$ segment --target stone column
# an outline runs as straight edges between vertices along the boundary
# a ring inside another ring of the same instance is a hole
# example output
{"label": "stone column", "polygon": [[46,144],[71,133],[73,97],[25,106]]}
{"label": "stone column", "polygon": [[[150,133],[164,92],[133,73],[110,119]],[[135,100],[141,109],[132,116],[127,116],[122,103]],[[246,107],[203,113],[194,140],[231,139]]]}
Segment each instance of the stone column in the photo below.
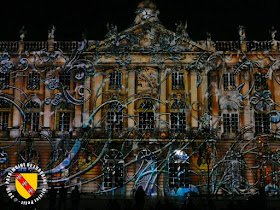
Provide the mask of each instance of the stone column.
{"label": "stone column", "polygon": [[[83,118],[83,125],[87,125],[88,121],[89,121],[90,109],[90,101],[92,100],[89,100],[83,104],[83,114],[82,112]],[[91,81],[93,85],[94,84],[93,79],[93,77],[90,77],[86,78],[86,79],[84,83],[85,88],[91,89]],[[84,99],[87,99],[89,97],[89,93],[86,89],[84,92]],[[92,95],[91,97],[94,97],[93,94]],[[95,92],[92,90],[93,91],[92,94],[93,93]]]}
{"label": "stone column", "polygon": [[187,129],[191,127],[191,120],[190,113],[190,109],[188,108],[190,104],[190,83],[189,72],[185,71],[184,74],[184,85],[186,96],[185,101],[184,101],[186,104],[187,109],[186,110],[187,113],[185,114],[187,115],[186,118]]}
{"label": "stone column", "polygon": [[[51,104],[47,105],[45,103],[44,108],[43,125],[44,126],[46,130],[50,131],[51,129],[51,119],[55,117],[55,114],[51,114],[51,106],[52,106]],[[51,95],[51,91],[46,85],[44,88],[44,94],[45,98],[49,98],[53,97]],[[55,123],[55,120],[54,121]]]}
{"label": "stone column", "polygon": [[[102,89],[103,75],[101,74],[96,74],[94,78],[94,94],[93,96],[96,101],[96,106],[93,108],[96,109],[102,104],[102,97],[101,92],[102,94]],[[102,127],[100,126],[102,125],[98,124],[102,117],[102,110],[99,110],[94,117],[94,127]]]}
{"label": "stone column", "polygon": [[[167,129],[167,124],[165,123],[167,120],[167,115],[166,115],[162,113],[166,113],[166,107],[165,105],[160,103],[159,109],[161,116],[160,114],[159,121],[159,130],[162,131],[166,131]],[[160,83],[161,81],[160,90],[160,100],[164,103],[166,103],[166,90],[167,80],[164,81],[165,77],[164,70],[160,70],[159,72],[160,76]]]}
{"label": "stone column", "polygon": [[[18,126],[21,122],[23,119],[23,118],[19,110],[14,106],[13,105],[12,120],[12,126]],[[14,86],[21,90],[23,90],[24,81],[22,76],[22,72],[20,72],[18,77],[15,78]],[[18,128],[11,130],[10,135],[13,138],[15,138],[20,136],[20,129]],[[13,89],[14,97],[19,100],[22,101],[21,98],[22,95],[20,91],[16,89]]]}
{"label": "stone column", "polygon": [[[127,72],[128,76],[128,96],[126,97],[129,97],[135,94],[135,72],[133,71],[129,71]],[[135,104],[134,102],[130,104],[129,104],[127,108],[128,110],[128,115],[135,115]],[[135,125],[133,118],[128,118],[128,128],[133,128]],[[130,101],[135,99],[133,98],[135,97],[131,97],[130,100]]]}
{"label": "stone column", "polygon": [[191,112],[192,117],[191,120],[191,124],[192,128],[197,128],[198,126],[198,119],[197,121],[198,115],[198,107],[196,103],[194,102],[198,101],[197,98],[197,75],[195,71],[192,71],[190,75],[191,78],[190,82],[191,100],[192,109]]}

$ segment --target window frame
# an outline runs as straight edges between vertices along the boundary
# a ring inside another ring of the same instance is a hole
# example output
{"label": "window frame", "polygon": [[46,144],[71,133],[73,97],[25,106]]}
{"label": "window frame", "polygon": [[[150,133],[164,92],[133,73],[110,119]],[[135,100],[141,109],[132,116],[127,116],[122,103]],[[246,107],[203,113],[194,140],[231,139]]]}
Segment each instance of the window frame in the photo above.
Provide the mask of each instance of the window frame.
{"label": "window frame", "polygon": [[121,89],[122,87],[122,72],[118,71],[111,71],[109,74],[109,88],[110,90]]}
{"label": "window frame", "polygon": [[28,74],[27,89],[28,90],[40,90],[40,73],[33,71],[32,71]]}
{"label": "window frame", "polygon": [[185,88],[185,76],[183,72],[178,71],[174,71],[173,73],[172,71],[172,90],[184,90]]}
{"label": "window frame", "polygon": [[236,75],[234,73],[230,72],[225,72],[225,74],[224,72],[222,76],[223,82],[223,87],[225,91],[227,91],[234,90],[236,87]]}
{"label": "window frame", "polygon": [[10,73],[8,72],[6,72],[6,74],[0,72],[0,90],[4,90],[9,89],[10,81]]}
{"label": "window frame", "polygon": [[[254,121],[255,131],[255,135],[262,134],[268,134],[270,133],[271,125],[269,115],[268,116],[266,112],[255,112],[254,115]],[[268,123],[268,125],[266,124],[264,123]]]}
{"label": "window frame", "polygon": [[[237,112],[224,112],[222,113],[223,125],[223,133],[226,134],[234,134],[238,132],[239,132],[239,122],[240,124],[239,113]],[[235,119],[237,120],[232,120]]]}

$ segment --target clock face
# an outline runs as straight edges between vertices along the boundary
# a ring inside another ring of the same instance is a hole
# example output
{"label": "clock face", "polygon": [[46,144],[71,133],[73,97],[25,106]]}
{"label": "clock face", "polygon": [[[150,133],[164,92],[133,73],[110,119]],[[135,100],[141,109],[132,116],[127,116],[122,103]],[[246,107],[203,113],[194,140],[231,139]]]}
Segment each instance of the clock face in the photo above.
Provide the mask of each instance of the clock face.
{"label": "clock face", "polygon": [[152,17],[153,15],[152,16],[152,11],[149,9],[144,9],[142,12],[142,18],[144,19],[148,19]]}

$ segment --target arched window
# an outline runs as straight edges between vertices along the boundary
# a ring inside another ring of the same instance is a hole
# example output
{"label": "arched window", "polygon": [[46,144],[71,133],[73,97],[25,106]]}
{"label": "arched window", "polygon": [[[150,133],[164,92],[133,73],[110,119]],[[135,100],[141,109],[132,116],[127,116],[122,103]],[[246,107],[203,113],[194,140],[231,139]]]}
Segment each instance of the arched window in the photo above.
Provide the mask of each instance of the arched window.
{"label": "arched window", "polygon": [[34,101],[28,101],[25,105],[26,110],[29,110],[26,113],[26,126],[27,130],[32,131],[38,131],[39,129],[40,110],[40,104]]}
{"label": "arched window", "polygon": [[40,74],[37,72],[33,71],[29,73],[28,76],[27,89],[30,90],[39,90],[40,88]]}
{"label": "arched window", "polygon": [[118,102],[114,102],[109,105],[108,110],[106,114],[107,118],[106,128],[108,131],[112,131],[121,132],[123,129],[123,113],[122,111],[118,111],[122,108],[122,105]]}
{"label": "arched window", "polygon": [[140,104],[139,109],[141,110],[139,113],[139,130],[140,132],[147,131],[153,131],[155,128],[155,118],[153,110],[154,105],[153,105],[152,101],[147,100],[145,101],[144,101]]}
{"label": "arched window", "polygon": [[0,131],[6,131],[8,127],[10,114],[11,112],[11,107],[10,103],[6,102],[8,101],[2,100],[0,102]]}
{"label": "arched window", "polygon": [[185,111],[186,107],[185,103],[179,100],[176,100],[171,106],[170,123],[170,127],[171,131],[176,132],[181,132],[179,133],[186,131],[186,113]]}

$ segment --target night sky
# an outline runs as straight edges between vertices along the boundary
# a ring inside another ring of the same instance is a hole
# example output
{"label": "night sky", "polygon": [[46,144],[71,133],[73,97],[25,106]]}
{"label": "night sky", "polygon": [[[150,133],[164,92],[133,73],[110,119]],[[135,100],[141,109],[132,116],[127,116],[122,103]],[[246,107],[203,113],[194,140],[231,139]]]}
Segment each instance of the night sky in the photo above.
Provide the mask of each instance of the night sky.
{"label": "night sky", "polygon": [[[25,40],[46,40],[49,26],[52,24],[56,27],[55,40],[81,40],[81,35],[84,30],[88,30],[88,40],[102,40],[107,32],[106,26],[107,22],[112,23],[118,26],[118,31],[124,30],[132,24],[134,20],[136,7],[141,0],[110,0],[106,1],[96,0],[87,1],[83,0],[65,1],[43,1],[39,0],[35,2],[31,1],[22,1],[21,4],[11,0],[1,5],[0,15],[1,19],[0,24],[0,41],[13,40],[19,40],[19,31],[24,24],[27,31]],[[279,7],[271,1],[267,0],[263,2],[256,1],[236,0],[213,1],[201,0],[190,1],[186,0],[155,0],[160,12],[159,18],[163,25],[168,29],[175,30],[175,23],[188,21],[188,32],[192,40],[202,40],[206,38],[206,32],[211,32],[213,40],[238,40],[238,25],[244,25],[246,28],[246,40],[270,40],[269,30],[273,25],[279,31],[276,35],[276,39],[280,40],[280,16]]]}

